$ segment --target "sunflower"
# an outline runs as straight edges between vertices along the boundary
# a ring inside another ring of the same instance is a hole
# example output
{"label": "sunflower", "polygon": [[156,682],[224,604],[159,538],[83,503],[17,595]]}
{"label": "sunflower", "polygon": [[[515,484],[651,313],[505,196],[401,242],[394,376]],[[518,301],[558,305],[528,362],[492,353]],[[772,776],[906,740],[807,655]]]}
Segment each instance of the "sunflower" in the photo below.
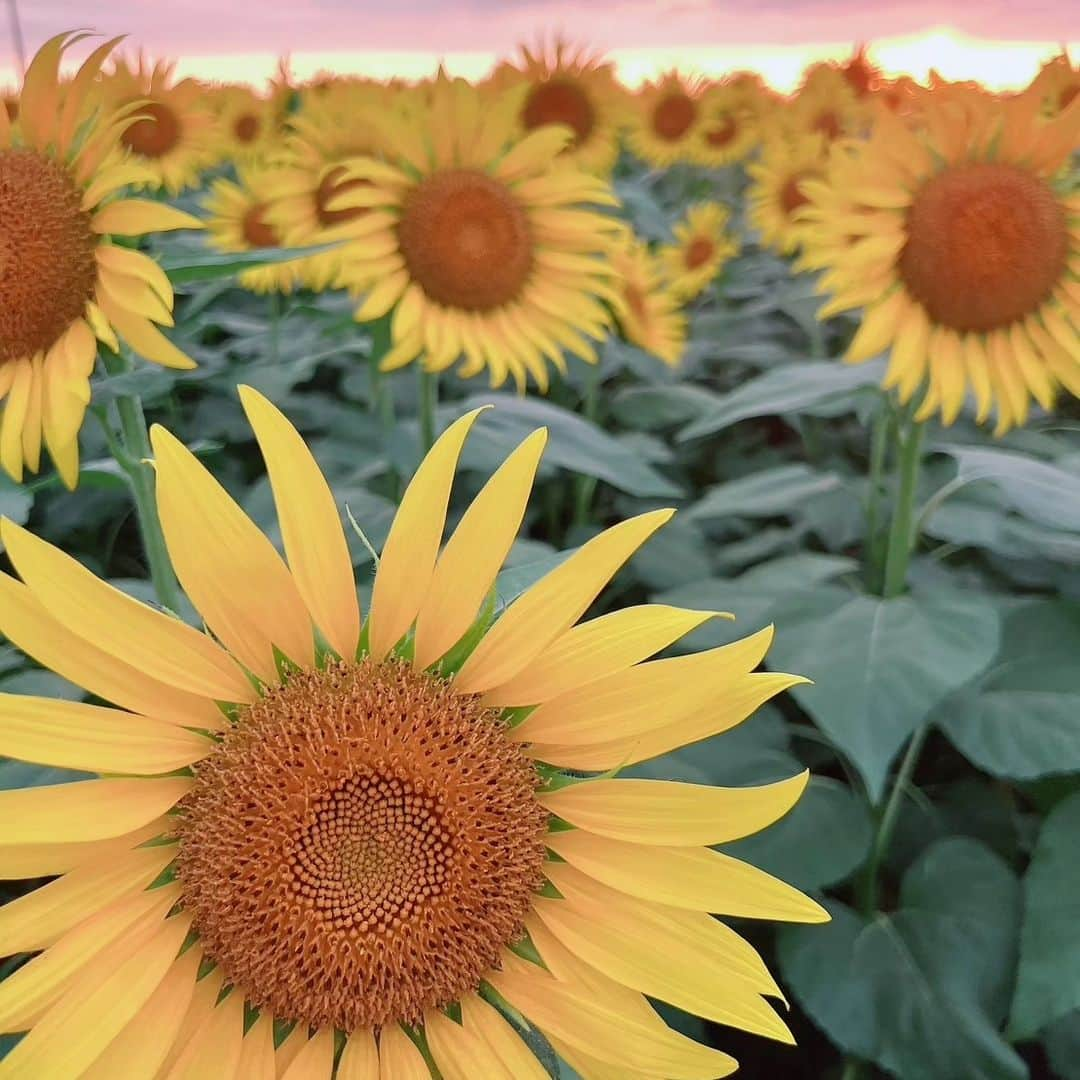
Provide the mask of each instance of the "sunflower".
{"label": "sunflower", "polygon": [[700,80],[689,79],[676,72],[668,72],[654,82],[647,82],[632,99],[627,137],[629,147],[636,155],[651,165],[662,168],[692,157],[698,133],[703,121],[702,104],[704,85]]}
{"label": "sunflower", "polygon": [[674,296],[683,301],[696,297],[710,284],[723,265],[738,252],[738,242],[725,230],[731,215],[726,207],[716,202],[705,202],[690,207],[683,220],[674,226],[675,242],[660,249],[659,257]]}
{"label": "sunflower", "polygon": [[805,253],[827,268],[819,287],[834,295],[820,315],[861,307],[866,309],[846,359],[857,363],[890,348],[891,358],[885,382],[906,402],[925,384],[920,420],[938,411],[946,425],[957,417],[968,389],[973,390],[980,422],[996,407],[998,434],[1026,421],[1032,396],[1044,409],[1052,408],[1057,383],[1080,395],[1080,196],[1066,166],[1080,134],[1080,99],[1054,121],[1036,123],[1037,100],[1026,95],[999,103],[970,97],[944,101],[922,112],[923,133],[914,133],[889,114],[880,116],[872,140],[836,157],[825,180],[803,185],[812,202],[802,209]]}
{"label": "sunflower", "polygon": [[621,294],[619,321],[625,339],[649,352],[670,366],[676,366],[680,361],[686,345],[687,328],[678,293],[665,281],[664,272],[657,257],[651,254],[645,242],[637,238],[629,238],[615,248],[610,259],[618,275]]}
{"label": "sunflower", "polygon": [[748,103],[746,92],[732,85],[720,83],[703,93],[701,104],[702,121],[694,130],[690,155],[696,163],[709,167],[718,167],[743,160],[759,142],[759,125],[752,105]]}
{"label": "sunflower", "polygon": [[219,154],[227,160],[242,163],[263,160],[280,140],[280,97],[263,98],[246,86],[227,86],[219,89],[214,97],[217,113],[215,134]]}
{"label": "sunflower", "polygon": [[845,136],[860,135],[868,124],[869,100],[857,94],[842,69],[832,64],[818,64],[810,68],[803,83],[786,108],[777,114],[783,126],[794,135],[818,134],[828,143]]}
{"label": "sunflower", "polygon": [[[272,201],[268,189],[272,184],[273,173],[266,167],[237,164],[237,183],[221,177],[213,182],[210,193],[203,203],[206,214],[205,222],[211,244],[219,250],[226,252],[242,252],[282,246],[281,238],[269,218],[268,209]],[[237,278],[241,286],[256,293],[280,292],[291,293],[300,284],[303,274],[303,259],[270,264],[241,272]]]}
{"label": "sunflower", "polygon": [[34,57],[26,74],[17,127],[0,109],[0,400],[4,401],[0,425],[0,464],[18,483],[26,470],[38,471],[42,439],[66,485],[76,486],[79,467],[78,433],[90,398],[89,377],[95,364],[98,340],[118,350],[117,334],[145,358],[170,367],[191,368],[193,363],[160,333],[154,324],[172,325],[173,293],[167,277],[152,259],[111,239],[170,229],[200,227],[199,220],[161,203],[116,197],[121,188],[145,178],[146,170],[118,153],[118,146],[137,109],[92,112],[86,105],[95,78],[114,41],[98,48],[64,88],[58,81],[59,62],[72,35],[64,33],[48,41]]}
{"label": "sunflower", "polygon": [[0,99],[9,122],[13,123],[18,120],[19,110],[19,90],[9,88],[0,90]]}
{"label": "sunflower", "polygon": [[522,101],[519,117],[522,132],[526,134],[547,124],[560,123],[572,128],[573,137],[560,155],[559,162],[570,162],[584,171],[605,175],[611,172],[619,151],[618,137],[624,101],[611,64],[583,49],[573,50],[559,37],[549,47],[542,43],[533,49],[521,45],[521,57],[517,64],[507,62],[499,67],[492,78],[492,84],[498,91],[525,82],[528,89]]}
{"label": "sunflower", "polygon": [[135,159],[146,167],[147,177],[142,187],[163,188],[174,195],[187,188],[199,186],[201,170],[214,162],[213,122],[205,90],[192,79],[173,82],[173,63],[158,62],[149,68],[141,54],[132,66],[122,58],[116,59],[112,71],[105,77],[101,90],[107,104],[113,108],[139,103],[138,120],[125,128],[120,140]]}
{"label": "sunflower", "polygon": [[1065,111],[1080,94],[1080,68],[1073,64],[1066,52],[1062,52],[1043,64],[1025,93],[1032,95],[1038,99],[1040,106],[1040,115],[1045,118],[1053,118]]}
{"label": "sunflower", "polygon": [[791,254],[799,245],[802,227],[795,213],[808,201],[803,187],[804,181],[824,175],[826,161],[826,142],[820,134],[796,136],[776,134],[770,137],[763,145],[759,159],[746,168],[753,181],[747,192],[747,210],[750,223],[757,229],[765,243],[784,254]]}
{"label": "sunflower", "polygon": [[567,165],[551,166],[573,135],[565,125],[547,125],[520,139],[514,135],[523,87],[489,99],[463,81],[438,78],[427,101],[412,99],[407,108],[371,114],[370,121],[382,133],[383,159],[357,159],[349,165],[349,176],[368,185],[348,193],[336,204],[370,208],[358,222],[364,235],[346,248],[351,274],[358,276],[367,295],[355,315],[362,322],[392,314],[392,346],[381,364],[388,371],[421,358],[427,371],[442,371],[464,356],[461,374],[469,378],[488,368],[493,386],[511,376],[522,387],[530,375],[542,390],[548,385],[546,360],[565,371],[564,348],[595,364],[598,355],[589,339],[605,338],[612,316],[604,301],[617,302],[607,255],[612,237],[626,228],[616,216],[598,213],[591,207],[618,205],[608,182]]}
{"label": "sunflower", "polygon": [[0,792],[0,873],[7,877],[63,876],[0,911],[4,952],[44,951],[0,983],[0,1031],[29,1031],[0,1064],[0,1076],[144,1076],[271,1075],[304,1058],[303,1076],[331,1080],[336,1047],[344,1046],[337,1077],[428,1077],[423,1049],[447,1080],[544,1078],[506,1010],[527,1018],[583,1073],[696,1079],[730,1074],[735,1060],[667,1028],[642,995],[655,996],[719,1022],[790,1043],[792,1035],[765,999],[781,993],[752,946],[709,914],[813,922],[829,918],[820,906],[771,876],[707,847],[757,831],[788,812],[806,786],[806,773],[761,788],[728,788],[586,776],[647,759],[730,728],[799,677],[754,671],[771,643],[771,627],[723,648],[669,659],[647,660],[714,615],[649,604],[578,622],[612,576],[673,513],[655,510],[601,532],[492,619],[494,579],[520,525],[547,433],[534,431],[490,478],[440,551],[452,478],[476,409],[449,426],[418,469],[404,496],[378,565],[365,622],[335,499],[302,439],[276,407],[245,386],[241,399],[266,460],[288,563],[183,444],[159,427],[152,431],[161,522],[177,575],[208,627],[205,633],[117,591],[67,555],[5,519],[0,534],[21,581],[0,574],[0,630],[29,654],[117,708],[4,694],[0,752],[17,759],[107,774],[107,778]]}

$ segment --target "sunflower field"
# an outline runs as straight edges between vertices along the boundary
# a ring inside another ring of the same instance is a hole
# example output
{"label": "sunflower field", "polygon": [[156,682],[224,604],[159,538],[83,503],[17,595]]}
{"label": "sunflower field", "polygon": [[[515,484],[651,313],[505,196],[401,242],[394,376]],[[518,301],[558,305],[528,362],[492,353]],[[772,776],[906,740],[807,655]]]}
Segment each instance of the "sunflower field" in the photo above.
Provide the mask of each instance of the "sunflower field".
{"label": "sunflower field", "polygon": [[1080,70],[1063,52],[1022,91],[884,76],[864,54],[808,68],[797,92],[783,97],[750,72],[712,81],[677,71],[630,89],[603,56],[556,39],[521,48],[482,80],[377,81],[331,73],[301,83],[284,64],[266,89],[198,82],[109,41],[68,33],[43,44],[0,113],[0,1080],[706,1080],[732,1074],[824,1080],[1080,1080]]}

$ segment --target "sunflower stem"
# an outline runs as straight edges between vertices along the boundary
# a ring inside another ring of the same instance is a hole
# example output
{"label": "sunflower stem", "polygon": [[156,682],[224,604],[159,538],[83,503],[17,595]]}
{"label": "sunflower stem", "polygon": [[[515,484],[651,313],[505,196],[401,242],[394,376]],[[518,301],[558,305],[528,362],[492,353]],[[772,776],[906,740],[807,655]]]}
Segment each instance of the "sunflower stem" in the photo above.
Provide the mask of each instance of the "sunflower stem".
{"label": "sunflower stem", "polygon": [[427,370],[419,364],[419,415],[422,453],[426,455],[435,442],[436,430],[436,415],[438,404],[438,374]]}
{"label": "sunflower stem", "polygon": [[[154,470],[149,461],[152,452],[142,402],[137,394],[117,396],[116,408],[120,423],[122,454],[115,455],[117,462],[127,475],[132,492],[142,542],[155,592],[161,605],[174,613],[180,610],[180,590],[169,556],[157,509]],[[110,375],[122,374],[132,368],[127,353],[111,354],[103,350],[103,364]]]}
{"label": "sunflower stem", "polygon": [[385,373],[380,368],[381,360],[391,346],[391,326],[389,317],[374,322],[371,326],[371,348],[369,358],[369,379],[368,400],[370,413],[378,419],[383,447],[387,452],[388,466],[391,472],[390,481],[390,495],[396,502],[400,491],[400,481],[389,459],[390,440],[396,423],[394,398]]}
{"label": "sunflower stem", "polygon": [[886,556],[883,596],[887,599],[895,597],[904,591],[910,558],[915,540],[913,522],[925,427],[924,423],[912,420],[908,425],[900,447],[899,470],[899,489],[890,531]]}
{"label": "sunflower stem", "polygon": [[[574,499],[573,526],[582,527],[587,526],[597,483],[596,477],[580,474],[574,480]],[[588,367],[582,406],[582,415],[591,424],[595,424],[598,417],[601,379],[600,362]]]}
{"label": "sunflower stem", "polygon": [[866,539],[865,550],[867,587],[873,589],[877,587],[881,569],[878,531],[880,523],[880,504],[892,417],[887,398],[883,396],[872,426],[866,513]]}

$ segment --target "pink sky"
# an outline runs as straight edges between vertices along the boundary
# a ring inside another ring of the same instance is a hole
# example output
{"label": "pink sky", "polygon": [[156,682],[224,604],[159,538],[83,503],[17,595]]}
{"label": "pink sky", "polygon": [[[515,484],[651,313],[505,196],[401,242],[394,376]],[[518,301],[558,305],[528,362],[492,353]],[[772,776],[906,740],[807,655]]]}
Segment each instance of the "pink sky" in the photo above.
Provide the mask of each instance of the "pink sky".
{"label": "pink sky", "polygon": [[[598,0],[577,4],[561,0],[291,0],[242,0],[96,0],[18,0],[28,49],[61,30],[85,25],[108,36],[127,32],[130,42],[154,55],[180,57],[183,70],[209,77],[259,81],[272,72],[276,55],[289,51],[301,78],[321,67],[379,74],[425,75],[444,56],[450,69],[471,77],[482,73],[496,56],[511,54],[518,43],[555,30],[609,52],[629,83],[673,64],[714,74],[737,67],[756,68],[783,90],[794,84],[803,65],[815,59],[842,55],[856,39],[876,41],[878,61],[886,67],[922,76],[931,65],[954,77],[978,77],[1004,85],[1024,82],[1060,41],[1080,49],[1080,2],[1076,0],[952,0],[911,0],[903,6],[861,0]],[[0,32],[0,80],[10,79],[15,59],[6,25]]]}

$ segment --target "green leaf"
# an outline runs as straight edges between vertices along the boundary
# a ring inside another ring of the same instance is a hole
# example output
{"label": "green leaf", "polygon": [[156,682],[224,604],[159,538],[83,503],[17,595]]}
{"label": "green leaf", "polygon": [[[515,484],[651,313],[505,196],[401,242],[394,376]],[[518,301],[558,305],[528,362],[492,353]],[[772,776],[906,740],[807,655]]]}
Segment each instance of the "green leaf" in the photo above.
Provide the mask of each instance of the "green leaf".
{"label": "green leaf", "polygon": [[714,434],[744,419],[765,416],[808,413],[817,416],[836,416],[853,409],[853,394],[879,384],[884,372],[884,361],[855,365],[847,365],[832,361],[796,363],[773,368],[761,375],[743,383],[730,393],[721,396],[708,413],[691,423],[678,434],[678,441],[683,442]]}
{"label": "green leaf", "polygon": [[485,404],[497,405],[474,428],[462,456],[463,466],[490,470],[495,463],[500,462],[532,431],[546,426],[551,434],[543,461],[607,482],[622,492],[640,497],[675,497],[681,490],[616,439],[585,419],[544,400],[507,394],[480,394],[466,399],[456,411],[456,416]]}
{"label": "green leaf", "polygon": [[1080,772],[1080,669],[1075,662],[1080,654],[1080,607],[1061,601],[1035,601],[1013,609],[1004,619],[1001,645],[994,664],[972,684],[949,697],[936,712],[935,720],[956,746],[974,765],[996,776],[1020,780],[1030,780],[1054,774]]}
{"label": "green leaf", "polygon": [[650,431],[666,428],[711,414],[721,400],[720,396],[700,387],[688,384],[628,387],[617,392],[611,400],[611,409],[616,419],[627,427]]}
{"label": "green leaf", "polygon": [[932,847],[909,869],[902,882],[899,910],[867,922],[846,907],[830,902],[834,920],[830,926],[782,930],[779,941],[780,965],[798,1000],[838,1046],[904,1080],[1022,1080],[1028,1075],[1024,1063],[997,1031],[1014,970],[1020,902],[1019,885],[1006,864],[976,841],[948,838]]}
{"label": "green leaf", "polygon": [[306,247],[284,248],[262,248],[248,252],[213,252],[208,249],[201,254],[181,253],[162,259],[162,268],[175,285],[232,277],[246,270],[288,262],[329,251],[335,248],[338,244],[324,244]]}
{"label": "green leaf", "polygon": [[1080,834],[1080,793],[1061,802],[1045,821],[1031,862],[1024,879],[1024,911],[1020,950],[1020,962],[1010,1020],[1010,1032],[1017,1040],[1032,1037],[1045,1026],[1080,1006],[1080,861],[1077,857],[1077,838]]}
{"label": "green leaf", "polygon": [[850,758],[864,780],[873,803],[881,798],[891,762],[901,746],[946,695],[981,672],[995,655],[999,640],[999,610],[983,597],[938,587],[888,600],[849,592],[834,586],[824,586],[774,612],[779,627],[770,656],[770,667],[809,676],[817,685],[795,687],[792,693],[839,749]]}
{"label": "green leaf", "polygon": [[[17,485],[5,474],[0,471],[0,517],[7,517],[17,524],[25,524],[29,517],[34,501],[34,496],[33,492],[24,487]],[[0,553],[4,545],[0,542]]]}
{"label": "green leaf", "polygon": [[793,515],[800,511],[806,501],[840,486],[840,477],[830,472],[821,472],[801,462],[757,471],[749,475],[707,489],[703,497],[684,511],[684,517],[692,521],[742,516],[751,517],[767,517]]}
{"label": "green leaf", "polygon": [[1043,1045],[1050,1063],[1056,1074],[1063,1080],[1080,1080],[1080,1011],[1073,1011],[1051,1024],[1043,1034]]}

